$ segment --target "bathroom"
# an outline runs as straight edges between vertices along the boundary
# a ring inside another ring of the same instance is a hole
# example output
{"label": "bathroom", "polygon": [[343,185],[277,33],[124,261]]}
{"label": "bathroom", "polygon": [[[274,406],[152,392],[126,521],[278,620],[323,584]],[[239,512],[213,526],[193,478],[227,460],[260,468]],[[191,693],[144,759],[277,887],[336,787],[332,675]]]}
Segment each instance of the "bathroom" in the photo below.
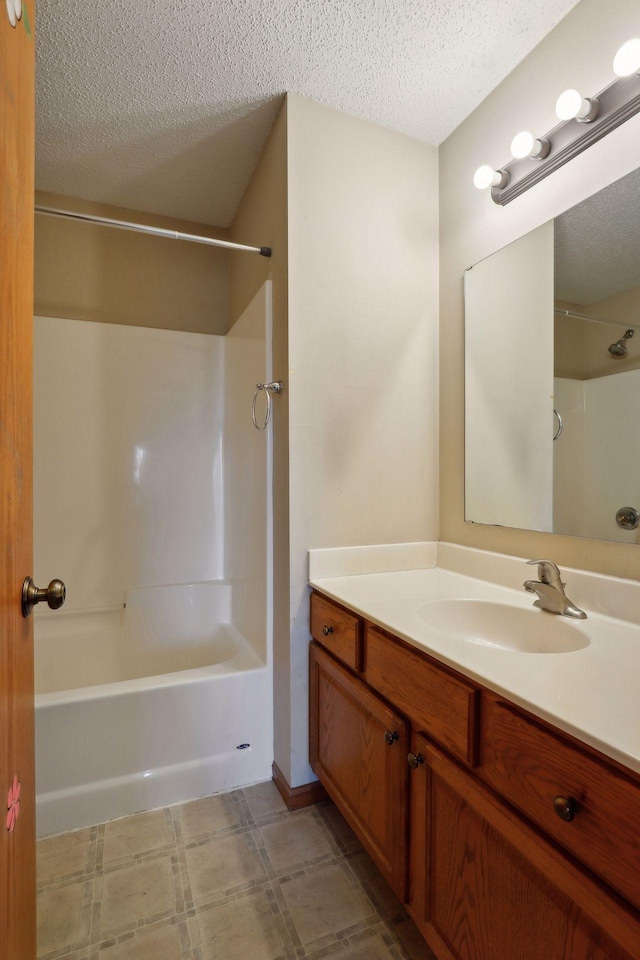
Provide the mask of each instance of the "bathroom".
{"label": "bathroom", "polygon": [[[283,395],[273,397],[271,425],[259,439],[273,446],[273,501],[272,560],[272,650],[262,661],[273,674],[273,754],[257,776],[236,780],[229,790],[266,778],[273,759],[287,790],[303,789],[317,779],[308,762],[308,549],[437,540],[524,558],[549,556],[560,565],[636,580],[640,574],[635,544],[464,521],[464,271],[638,167],[638,117],[632,118],[503,208],[473,186],[473,172],[483,162],[498,166],[508,161],[510,140],[518,129],[549,130],[556,122],[552,106],[563,88],[597,92],[612,81],[611,56],[625,40],[640,33],[636,3],[583,0],[577,4],[540,4],[540,14],[551,11],[548,26],[507,71],[496,75],[483,100],[470,98],[466,118],[447,130],[447,90],[461,66],[442,63],[440,86],[430,90],[443,124],[428,137],[407,131],[425,93],[418,89],[404,116],[388,91],[387,114],[372,119],[338,97],[319,104],[310,88],[292,83],[286,100],[274,96],[228,121],[229,148],[246,127],[259,126],[262,148],[254,154],[235,211],[197,216],[210,186],[202,171],[205,138],[213,135],[196,109],[183,127],[200,142],[184,160],[185,180],[199,183],[190,215],[170,206],[154,208],[152,175],[127,181],[128,200],[115,200],[116,192],[88,193],[79,178],[127,164],[118,144],[118,104],[114,104],[109,151],[102,156],[87,147],[86,163],[39,182],[38,202],[52,206],[63,197],[65,208],[131,219],[223,236],[234,242],[271,246],[271,259],[238,252],[202,252],[205,248],[38,216],[36,220],[36,315],[93,327],[112,327],[126,335],[138,329],[143,312],[149,335],[225,338],[228,329],[195,326],[197,312],[212,314],[211,270],[226,257],[227,302],[218,306],[227,318],[239,319],[270,281],[272,300],[272,358],[250,381],[283,380]],[[225,578],[214,565],[200,573],[141,575],[129,588]],[[161,161],[149,164],[158,192],[167,193],[182,153],[174,142]],[[421,956],[418,945],[386,940],[382,939],[364,956]],[[79,947],[70,957],[131,956],[123,942]],[[39,521],[36,504],[36,583],[62,575],[55,558],[38,568]],[[78,44],[80,66],[87,61],[81,7],[71,5],[78,22],[66,26]],[[149,804],[146,810],[203,796],[198,792]],[[56,117],[43,121],[45,143],[55,142]],[[227,168],[210,172],[214,183],[232,175]],[[35,612],[54,629],[56,612]],[[189,942],[180,940],[177,956],[191,956]],[[37,24],[48,31],[42,0]],[[131,34],[143,27],[132,10]],[[351,943],[342,947],[345,957],[358,956]],[[493,28],[498,47],[501,27],[497,16]],[[164,283],[181,291],[172,301]],[[72,609],[73,585],[68,581],[68,609]],[[120,816],[146,808],[137,802]],[[112,818],[96,815],[90,827]],[[205,226],[225,221],[222,230]],[[113,291],[117,282],[128,296]]]}

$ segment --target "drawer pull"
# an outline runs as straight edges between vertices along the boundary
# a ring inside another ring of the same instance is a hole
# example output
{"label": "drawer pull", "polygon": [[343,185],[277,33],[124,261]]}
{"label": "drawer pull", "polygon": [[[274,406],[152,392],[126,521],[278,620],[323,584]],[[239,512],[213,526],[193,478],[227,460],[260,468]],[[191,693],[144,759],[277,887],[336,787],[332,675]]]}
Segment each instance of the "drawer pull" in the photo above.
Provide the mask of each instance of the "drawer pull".
{"label": "drawer pull", "polygon": [[334,628],[332,626],[324,625],[322,629],[323,634],[324,636],[328,636],[332,633],[334,632]]}
{"label": "drawer pull", "polygon": [[561,819],[568,822],[572,821],[576,813],[578,813],[580,809],[580,805],[577,800],[571,797],[556,796],[553,801],[554,810]]}
{"label": "drawer pull", "polygon": [[396,731],[391,731],[387,730],[384,734],[384,739],[387,745],[391,745],[399,739],[399,733]]}
{"label": "drawer pull", "polygon": [[411,752],[408,755],[407,760],[408,764],[411,769],[416,769],[420,765],[424,763],[424,757],[422,753],[415,754]]}

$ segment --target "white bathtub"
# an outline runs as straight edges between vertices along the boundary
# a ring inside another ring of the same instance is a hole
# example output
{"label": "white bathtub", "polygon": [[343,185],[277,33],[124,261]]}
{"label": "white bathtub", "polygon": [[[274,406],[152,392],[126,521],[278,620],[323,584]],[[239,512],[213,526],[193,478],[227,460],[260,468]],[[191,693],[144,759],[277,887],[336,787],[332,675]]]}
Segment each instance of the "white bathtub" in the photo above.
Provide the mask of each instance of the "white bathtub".
{"label": "white bathtub", "polygon": [[140,811],[229,789],[271,777],[272,754],[271,684],[267,666],[229,622],[231,604],[230,585],[218,582],[137,589],[128,591],[125,608],[89,612],[59,611],[38,616],[35,627],[37,824],[40,837],[78,828]]}

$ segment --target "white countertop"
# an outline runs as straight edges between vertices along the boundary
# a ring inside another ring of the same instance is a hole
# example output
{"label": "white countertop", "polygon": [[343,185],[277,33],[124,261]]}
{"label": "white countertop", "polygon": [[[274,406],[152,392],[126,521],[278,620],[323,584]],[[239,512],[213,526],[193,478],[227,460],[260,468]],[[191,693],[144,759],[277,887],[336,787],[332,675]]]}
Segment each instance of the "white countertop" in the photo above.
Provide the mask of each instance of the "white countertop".
{"label": "white countertop", "polygon": [[[563,623],[588,639],[586,647],[566,653],[525,653],[485,646],[439,632],[424,621],[424,605],[434,600],[464,598],[486,600],[529,609],[534,598],[523,589],[504,584],[536,578],[536,571],[519,559],[445,544],[420,552],[413,543],[406,565],[411,567],[427,558],[434,566],[335,576],[315,575],[320,572],[368,569],[364,553],[354,565],[354,551],[310,551],[310,586],[384,629],[627,766],[640,772],[640,623],[640,583],[562,568],[568,596],[588,613],[586,621],[563,618]],[[489,575],[486,581],[459,571],[476,567]],[[541,630],[553,614],[531,609],[531,616],[540,618]],[[381,548],[372,548],[373,561],[368,567],[379,571]],[[634,619],[611,617],[608,600],[613,607]]]}

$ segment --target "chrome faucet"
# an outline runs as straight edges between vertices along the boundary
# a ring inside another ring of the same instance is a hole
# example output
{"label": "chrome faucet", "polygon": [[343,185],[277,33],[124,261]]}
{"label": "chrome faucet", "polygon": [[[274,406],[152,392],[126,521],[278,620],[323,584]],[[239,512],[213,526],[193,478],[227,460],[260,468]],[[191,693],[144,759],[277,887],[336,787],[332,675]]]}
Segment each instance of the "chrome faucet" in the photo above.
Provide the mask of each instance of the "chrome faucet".
{"label": "chrome faucet", "polygon": [[539,580],[526,580],[523,585],[528,592],[537,594],[538,598],[533,604],[546,611],[553,613],[578,619],[585,619],[587,615],[567,598],[564,589],[565,585],[562,581],[559,569],[554,562],[547,560],[529,560],[527,564],[537,564]]}

